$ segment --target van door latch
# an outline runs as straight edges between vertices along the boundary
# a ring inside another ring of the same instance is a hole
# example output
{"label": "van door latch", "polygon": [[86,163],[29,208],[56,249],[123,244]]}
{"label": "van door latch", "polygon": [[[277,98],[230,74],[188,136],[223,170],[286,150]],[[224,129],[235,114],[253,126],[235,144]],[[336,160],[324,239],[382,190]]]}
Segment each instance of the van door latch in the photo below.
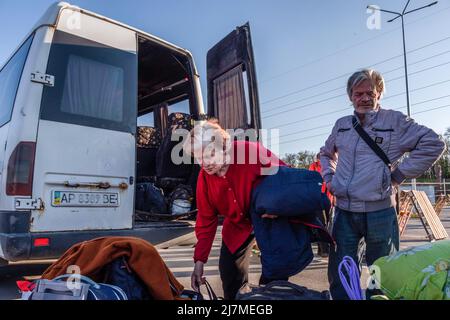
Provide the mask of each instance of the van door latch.
{"label": "van door latch", "polygon": [[26,199],[16,198],[15,201],[15,209],[18,210],[43,210],[44,208],[44,204],[41,198],[35,199]]}
{"label": "van door latch", "polygon": [[47,86],[54,87],[54,85],[55,77],[51,75],[45,74],[43,74],[39,72],[33,72],[35,73],[31,73],[31,81],[34,82],[43,84]]}

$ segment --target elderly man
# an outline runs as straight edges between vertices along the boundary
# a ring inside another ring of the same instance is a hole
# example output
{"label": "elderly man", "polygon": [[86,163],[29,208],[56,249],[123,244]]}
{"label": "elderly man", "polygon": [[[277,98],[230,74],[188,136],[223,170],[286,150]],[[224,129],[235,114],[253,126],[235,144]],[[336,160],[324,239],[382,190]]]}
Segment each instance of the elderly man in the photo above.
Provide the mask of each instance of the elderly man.
{"label": "elderly man", "polygon": [[[410,118],[400,112],[381,108],[379,102],[384,90],[384,79],[376,70],[365,69],[354,73],[348,80],[347,93],[354,107],[354,114],[338,119],[331,133],[320,152],[322,175],[330,191],[335,197],[336,203],[333,233],[337,245],[330,253],[328,272],[332,299],[349,299],[339,279],[338,266],[344,256],[351,256],[357,263],[361,263],[358,253],[358,244],[362,238],[366,244],[366,261],[369,266],[378,258],[395,252],[399,247],[399,237],[395,206],[395,187],[408,178],[418,177],[434,163],[444,151],[446,145],[433,130],[416,123]],[[408,151],[410,156],[400,161]]]}

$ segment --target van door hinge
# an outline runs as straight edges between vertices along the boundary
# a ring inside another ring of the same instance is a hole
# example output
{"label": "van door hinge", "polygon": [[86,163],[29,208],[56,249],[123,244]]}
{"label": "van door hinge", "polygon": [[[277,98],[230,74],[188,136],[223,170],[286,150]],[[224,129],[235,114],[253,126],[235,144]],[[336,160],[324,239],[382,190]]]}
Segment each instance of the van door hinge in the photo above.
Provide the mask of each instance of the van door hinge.
{"label": "van door hinge", "polygon": [[53,75],[43,74],[39,72],[33,72],[35,73],[31,73],[31,81],[34,82],[43,84],[47,86],[54,87],[54,84],[55,78]]}
{"label": "van door hinge", "polygon": [[16,198],[15,201],[15,209],[18,210],[43,210],[44,208],[44,204],[41,198],[35,199],[26,199]]}

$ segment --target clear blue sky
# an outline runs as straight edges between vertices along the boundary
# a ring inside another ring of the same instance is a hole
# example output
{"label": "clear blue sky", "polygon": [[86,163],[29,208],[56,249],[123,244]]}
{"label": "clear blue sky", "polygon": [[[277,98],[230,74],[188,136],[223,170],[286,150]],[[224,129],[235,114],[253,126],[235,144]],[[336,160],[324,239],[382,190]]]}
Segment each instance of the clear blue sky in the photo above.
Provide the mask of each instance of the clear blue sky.
{"label": "clear blue sky", "polygon": [[[401,11],[407,0],[388,1],[340,0],[273,1],[259,0],[125,0],[75,0],[71,3],[128,24],[160,37],[187,49],[193,53],[202,81],[203,94],[206,99],[205,70],[206,51],[236,26],[249,21],[251,25],[259,86],[263,128],[280,128],[281,142],[278,152],[282,154],[302,150],[318,151],[331,130],[331,126],[337,118],[352,113],[344,88],[349,74],[359,68],[373,65],[384,74],[387,81],[387,92],[381,104],[386,108],[399,108],[406,113],[405,85],[403,75],[403,61],[402,56],[378,63],[402,54],[400,19],[390,23],[385,22],[392,16],[382,13],[380,30],[371,30],[367,28],[366,22],[370,14],[365,11],[368,4],[375,4],[387,10]],[[450,0],[440,0],[437,5],[406,16],[406,28],[407,50],[414,50],[408,56],[412,110],[412,117],[417,121],[432,128],[442,134],[450,124]],[[54,1],[48,0],[20,1],[16,0],[0,0],[0,65],[9,56],[37,20]],[[410,10],[433,2],[427,0],[411,0]],[[449,106],[440,109],[430,110],[442,106]]]}

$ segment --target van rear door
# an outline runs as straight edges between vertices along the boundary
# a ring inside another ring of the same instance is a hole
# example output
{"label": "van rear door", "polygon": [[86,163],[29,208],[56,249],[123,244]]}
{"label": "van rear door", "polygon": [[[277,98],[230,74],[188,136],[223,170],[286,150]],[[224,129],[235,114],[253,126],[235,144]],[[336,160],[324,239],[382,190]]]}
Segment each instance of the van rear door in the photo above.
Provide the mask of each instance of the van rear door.
{"label": "van rear door", "polygon": [[137,71],[136,36],[135,32],[88,15],[67,9],[62,12],[52,41],[46,74],[54,77],[54,86],[44,85],[36,147],[33,187],[33,199],[41,198],[44,204],[42,210],[32,210],[31,232],[54,231],[128,229],[133,227],[135,157],[135,140],[137,109]]}
{"label": "van rear door", "polygon": [[261,129],[260,111],[256,78],[255,63],[253,52],[249,22],[244,25],[238,27],[207,52],[207,79],[208,101],[208,115],[216,117],[223,128],[230,129],[249,129]]}

